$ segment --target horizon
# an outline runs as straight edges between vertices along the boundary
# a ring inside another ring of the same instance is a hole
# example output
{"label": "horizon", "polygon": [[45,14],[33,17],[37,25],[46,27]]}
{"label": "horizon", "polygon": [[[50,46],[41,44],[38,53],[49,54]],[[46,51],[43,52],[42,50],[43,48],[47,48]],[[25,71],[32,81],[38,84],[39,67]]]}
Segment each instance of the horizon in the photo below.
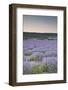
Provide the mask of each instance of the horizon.
{"label": "horizon", "polygon": [[32,33],[28,32],[23,32],[23,39],[35,38],[42,39],[46,38],[45,39],[47,38],[52,38],[50,37],[54,38],[57,37],[57,33],[37,33],[33,32],[35,33],[31,32]]}

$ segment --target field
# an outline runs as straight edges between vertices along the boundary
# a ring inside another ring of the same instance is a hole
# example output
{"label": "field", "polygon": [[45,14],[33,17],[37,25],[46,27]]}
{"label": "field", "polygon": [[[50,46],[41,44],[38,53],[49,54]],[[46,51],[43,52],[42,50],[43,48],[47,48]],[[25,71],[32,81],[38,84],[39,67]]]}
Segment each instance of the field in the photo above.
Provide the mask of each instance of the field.
{"label": "field", "polygon": [[24,31],[23,36],[23,55],[24,53],[23,60],[23,74],[36,74],[51,73],[57,73],[57,34],[55,33],[27,33],[29,32],[25,33]]}

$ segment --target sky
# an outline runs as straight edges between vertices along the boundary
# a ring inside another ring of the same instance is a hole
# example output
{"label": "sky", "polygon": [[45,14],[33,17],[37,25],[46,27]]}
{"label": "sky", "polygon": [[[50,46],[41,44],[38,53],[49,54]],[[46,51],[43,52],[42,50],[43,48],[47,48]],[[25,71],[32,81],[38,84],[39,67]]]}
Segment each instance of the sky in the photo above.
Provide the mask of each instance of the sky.
{"label": "sky", "polygon": [[24,15],[23,18],[23,23],[24,27],[23,25],[24,29],[24,32],[35,32],[38,33],[36,32],[41,33],[57,33],[57,16],[44,16],[30,15]]}

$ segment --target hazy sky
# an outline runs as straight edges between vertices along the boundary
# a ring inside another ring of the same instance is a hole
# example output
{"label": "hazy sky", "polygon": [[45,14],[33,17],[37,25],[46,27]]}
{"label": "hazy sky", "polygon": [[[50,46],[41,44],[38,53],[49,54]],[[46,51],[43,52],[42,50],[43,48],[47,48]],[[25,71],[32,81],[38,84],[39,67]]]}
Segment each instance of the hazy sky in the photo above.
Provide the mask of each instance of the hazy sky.
{"label": "hazy sky", "polygon": [[24,24],[24,32],[34,32],[47,33],[57,33],[57,17],[55,16],[44,16],[30,15],[25,15],[23,16],[24,22],[23,20]]}

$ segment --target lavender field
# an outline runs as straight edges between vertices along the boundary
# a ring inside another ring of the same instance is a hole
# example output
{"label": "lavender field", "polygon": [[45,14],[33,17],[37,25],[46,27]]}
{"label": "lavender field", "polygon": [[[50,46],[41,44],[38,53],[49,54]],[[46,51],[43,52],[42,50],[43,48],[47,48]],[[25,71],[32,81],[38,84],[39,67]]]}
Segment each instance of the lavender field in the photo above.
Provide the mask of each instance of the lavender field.
{"label": "lavender field", "polygon": [[23,51],[24,55],[23,60],[23,74],[36,74],[51,73],[57,73],[57,34],[55,33],[43,33],[45,34],[41,33],[43,34],[39,33],[23,33],[24,38],[23,41]]}

